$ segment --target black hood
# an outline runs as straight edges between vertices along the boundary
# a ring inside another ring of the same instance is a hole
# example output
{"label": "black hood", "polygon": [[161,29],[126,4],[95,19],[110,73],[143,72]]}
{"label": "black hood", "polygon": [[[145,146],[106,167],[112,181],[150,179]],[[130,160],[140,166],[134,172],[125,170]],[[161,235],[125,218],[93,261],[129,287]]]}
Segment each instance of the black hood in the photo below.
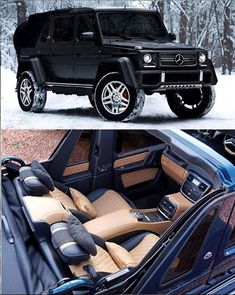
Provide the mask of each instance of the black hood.
{"label": "black hood", "polygon": [[111,39],[106,39],[103,41],[104,45],[108,45],[113,46],[120,48],[133,49],[137,47],[140,49],[140,47],[144,50],[162,50],[160,49],[175,50],[179,49],[186,50],[195,50],[195,47],[179,43],[174,42],[170,42],[169,39],[159,40],[155,41],[141,40],[132,39],[134,40],[120,40],[109,38]]}

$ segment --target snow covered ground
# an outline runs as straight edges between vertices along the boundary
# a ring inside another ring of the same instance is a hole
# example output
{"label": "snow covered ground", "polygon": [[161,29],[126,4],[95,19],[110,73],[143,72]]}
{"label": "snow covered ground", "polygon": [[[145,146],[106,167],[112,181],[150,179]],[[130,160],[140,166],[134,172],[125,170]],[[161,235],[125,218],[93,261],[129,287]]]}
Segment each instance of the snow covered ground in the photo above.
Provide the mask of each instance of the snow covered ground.
{"label": "snow covered ground", "polygon": [[177,129],[175,128],[184,129],[235,129],[235,75],[229,76],[224,76],[218,75],[219,82],[216,88],[217,98],[216,103],[213,109],[206,117],[195,120],[185,120],[179,119],[171,112],[166,101],[165,97],[157,94],[146,98],[146,103],[143,111],[140,117],[131,123],[108,122],[99,117],[91,106],[87,97],[57,95],[50,92],[48,94],[48,100],[44,112],[40,114],[30,113],[23,112],[18,105],[17,96],[15,92],[16,81],[14,73],[1,67],[1,123],[2,129],[115,129]]}

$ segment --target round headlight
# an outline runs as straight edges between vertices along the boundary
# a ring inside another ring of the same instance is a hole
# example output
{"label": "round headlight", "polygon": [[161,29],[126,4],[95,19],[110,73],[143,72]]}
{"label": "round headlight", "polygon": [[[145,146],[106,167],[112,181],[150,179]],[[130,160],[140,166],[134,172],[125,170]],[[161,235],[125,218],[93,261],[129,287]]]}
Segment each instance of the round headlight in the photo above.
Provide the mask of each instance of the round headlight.
{"label": "round headlight", "polygon": [[152,54],[145,54],[143,58],[143,59],[146,64],[150,64],[151,63],[153,59],[151,55]]}
{"label": "round headlight", "polygon": [[199,57],[199,61],[200,63],[204,63],[206,60],[206,55],[204,53],[200,53]]}

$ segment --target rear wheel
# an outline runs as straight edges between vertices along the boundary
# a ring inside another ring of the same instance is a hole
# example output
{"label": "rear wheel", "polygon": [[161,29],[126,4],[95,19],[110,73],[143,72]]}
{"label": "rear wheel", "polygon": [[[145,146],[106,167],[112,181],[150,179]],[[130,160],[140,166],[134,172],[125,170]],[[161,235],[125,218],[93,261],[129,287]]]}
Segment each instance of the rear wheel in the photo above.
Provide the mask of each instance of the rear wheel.
{"label": "rear wheel", "polygon": [[136,89],[130,87],[123,82],[122,76],[118,73],[110,73],[102,78],[99,82],[96,87],[94,98],[95,106],[98,112],[104,119],[112,121],[130,121],[134,119],[139,116],[144,106],[145,96],[143,91],[136,91]]}
{"label": "rear wheel", "polygon": [[22,110],[26,112],[33,112],[37,113],[42,112],[45,106],[47,97],[47,92],[45,88],[41,86],[39,86],[36,82],[32,72],[28,71],[22,73],[18,80],[17,87],[17,91],[19,104]]}
{"label": "rear wheel", "polygon": [[215,92],[213,87],[204,88],[195,90],[186,90],[175,93],[172,92],[167,94],[168,103],[171,109],[178,117],[187,119],[190,118],[199,118],[204,116],[209,113],[214,105],[215,101]]}

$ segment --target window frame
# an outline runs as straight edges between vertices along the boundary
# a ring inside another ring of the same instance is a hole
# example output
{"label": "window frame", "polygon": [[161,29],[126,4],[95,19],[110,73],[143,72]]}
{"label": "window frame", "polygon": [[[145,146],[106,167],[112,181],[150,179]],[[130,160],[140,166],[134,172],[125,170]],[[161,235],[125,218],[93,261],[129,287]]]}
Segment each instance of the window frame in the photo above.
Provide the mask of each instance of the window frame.
{"label": "window frame", "polygon": [[[233,232],[234,230],[235,232],[235,201],[231,210],[231,215],[230,213],[229,219],[228,221],[226,230],[227,234],[227,238],[225,242],[224,252],[224,256],[227,257],[227,258],[235,255],[235,239],[234,237],[234,241],[230,246],[229,242],[231,239]],[[231,225],[231,229],[230,227]]]}
{"label": "window frame", "polygon": [[[50,41],[51,37],[51,26],[50,19],[47,19],[42,30],[40,35],[39,42],[41,44],[45,44]],[[46,40],[42,40],[44,34],[47,27],[48,25],[48,31],[47,38],[44,39]]]}
{"label": "window frame", "polygon": [[[69,167],[72,167],[80,165],[87,163],[89,163],[89,170],[90,168],[91,152],[92,150],[94,138],[94,130],[87,130],[83,130],[81,135],[74,146],[71,152],[67,162],[65,166],[65,169]],[[90,141],[88,153],[88,157],[86,161],[78,162],[80,163],[69,164],[69,161],[72,154],[75,148],[79,143],[80,139],[81,140],[83,133],[87,132],[89,131],[90,135]]]}

